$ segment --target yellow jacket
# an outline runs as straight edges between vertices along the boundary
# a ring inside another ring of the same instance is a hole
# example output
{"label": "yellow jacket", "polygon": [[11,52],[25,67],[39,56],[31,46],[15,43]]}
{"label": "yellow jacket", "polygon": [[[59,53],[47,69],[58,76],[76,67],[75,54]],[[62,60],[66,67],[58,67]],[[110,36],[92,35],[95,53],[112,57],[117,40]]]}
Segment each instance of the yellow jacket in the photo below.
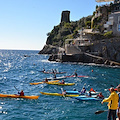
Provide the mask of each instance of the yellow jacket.
{"label": "yellow jacket", "polygon": [[118,107],[118,102],[119,98],[118,94],[114,91],[113,91],[108,98],[104,99],[103,102],[110,102],[108,104],[108,108],[114,110],[116,110]]}

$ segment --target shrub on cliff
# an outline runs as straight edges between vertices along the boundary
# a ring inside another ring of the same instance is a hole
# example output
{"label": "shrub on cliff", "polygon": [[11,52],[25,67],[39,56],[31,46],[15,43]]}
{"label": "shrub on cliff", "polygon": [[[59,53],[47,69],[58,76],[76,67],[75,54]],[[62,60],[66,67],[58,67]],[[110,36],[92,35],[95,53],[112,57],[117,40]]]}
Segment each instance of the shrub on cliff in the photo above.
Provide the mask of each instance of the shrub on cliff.
{"label": "shrub on cliff", "polygon": [[104,33],[104,37],[110,38],[113,37],[113,32],[111,31],[107,31],[109,32]]}

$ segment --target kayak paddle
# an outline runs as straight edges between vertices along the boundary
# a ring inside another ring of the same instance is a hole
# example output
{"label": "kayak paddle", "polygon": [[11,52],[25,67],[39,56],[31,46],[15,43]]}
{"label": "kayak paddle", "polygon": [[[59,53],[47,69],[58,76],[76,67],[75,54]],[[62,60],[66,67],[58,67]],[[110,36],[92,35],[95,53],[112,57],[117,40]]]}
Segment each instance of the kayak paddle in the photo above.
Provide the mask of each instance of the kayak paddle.
{"label": "kayak paddle", "polygon": [[64,98],[65,96],[63,93],[63,88],[61,88],[61,89],[63,96]]}
{"label": "kayak paddle", "polygon": [[19,91],[15,86],[13,87],[18,91]]}
{"label": "kayak paddle", "polygon": [[109,111],[107,110],[98,110],[100,111],[96,111],[95,114],[100,114],[106,111]]}

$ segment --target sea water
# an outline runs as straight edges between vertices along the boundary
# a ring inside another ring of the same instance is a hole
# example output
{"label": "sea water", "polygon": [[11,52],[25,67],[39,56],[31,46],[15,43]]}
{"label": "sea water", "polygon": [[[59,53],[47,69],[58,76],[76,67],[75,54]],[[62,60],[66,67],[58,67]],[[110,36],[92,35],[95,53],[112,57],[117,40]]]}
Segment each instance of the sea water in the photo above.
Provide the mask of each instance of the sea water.
{"label": "sea water", "polygon": [[[112,86],[111,85],[116,87],[120,82],[120,67],[99,66],[83,64],[71,63],[66,63],[48,62],[49,55],[38,55],[38,51],[33,51],[11,50],[0,50],[0,93],[5,94],[17,94],[18,92],[15,87],[19,90],[24,90],[25,95],[40,95],[39,99],[35,100],[15,98],[0,98],[0,120],[106,120],[107,116],[107,112],[102,113],[98,115],[95,114],[95,111],[100,110],[107,110],[107,103],[101,104],[101,101],[79,101],[72,98],[63,97],[55,96],[47,96],[40,94],[40,91],[45,92],[53,92],[61,93],[61,87],[65,90],[73,90],[75,87],[78,91],[82,89],[83,85],[85,85],[86,89],[89,90],[92,88],[97,91],[102,92],[105,97],[108,97],[110,93],[109,93],[108,89]],[[65,82],[75,83],[75,86],[59,86],[43,84],[35,85],[31,85],[28,83],[43,81],[44,78],[48,78],[53,76],[50,74],[45,74],[40,72],[44,67],[46,71],[47,70],[55,69],[62,72],[67,72],[64,74],[60,74],[56,76],[67,76],[72,75],[76,70],[79,75],[88,76],[90,77],[73,78],[69,78],[65,79]]]}

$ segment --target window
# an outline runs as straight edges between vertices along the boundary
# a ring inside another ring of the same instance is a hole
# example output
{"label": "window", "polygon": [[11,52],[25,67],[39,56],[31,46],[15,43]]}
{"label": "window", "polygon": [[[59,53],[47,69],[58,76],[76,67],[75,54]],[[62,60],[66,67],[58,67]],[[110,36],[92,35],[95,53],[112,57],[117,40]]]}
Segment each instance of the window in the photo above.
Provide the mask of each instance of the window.
{"label": "window", "polygon": [[118,24],[120,24],[120,16],[118,16]]}
{"label": "window", "polygon": [[118,16],[118,30],[120,33],[120,16]]}
{"label": "window", "polygon": [[120,33],[120,24],[118,24],[118,30]]}
{"label": "window", "polygon": [[112,25],[108,26],[111,28],[109,29],[112,29]]}

